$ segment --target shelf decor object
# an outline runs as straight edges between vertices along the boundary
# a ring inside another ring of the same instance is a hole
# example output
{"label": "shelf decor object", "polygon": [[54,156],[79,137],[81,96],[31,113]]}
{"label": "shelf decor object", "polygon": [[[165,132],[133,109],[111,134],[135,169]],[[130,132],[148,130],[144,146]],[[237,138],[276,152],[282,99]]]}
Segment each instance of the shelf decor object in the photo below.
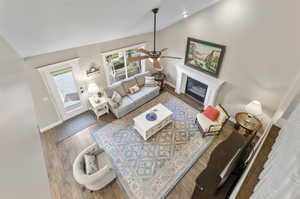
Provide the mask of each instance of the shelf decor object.
{"label": "shelf decor object", "polygon": [[148,112],[150,113],[146,114],[146,119],[149,121],[153,121],[157,119],[157,114],[154,112]]}
{"label": "shelf decor object", "polygon": [[100,65],[98,68],[95,63],[91,63],[90,66],[86,72],[87,77],[89,77],[97,74],[100,73]]}

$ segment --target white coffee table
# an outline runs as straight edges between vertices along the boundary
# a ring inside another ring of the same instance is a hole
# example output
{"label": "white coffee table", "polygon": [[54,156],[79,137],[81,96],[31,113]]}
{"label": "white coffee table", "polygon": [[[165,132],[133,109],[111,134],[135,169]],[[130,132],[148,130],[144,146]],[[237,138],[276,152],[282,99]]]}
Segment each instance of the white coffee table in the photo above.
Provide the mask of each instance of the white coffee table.
{"label": "white coffee table", "polygon": [[[157,104],[148,110],[134,118],[133,117],[134,123],[134,127],[144,139],[145,140],[146,140],[153,135],[159,131],[168,124],[172,121],[172,112],[162,104]],[[157,114],[157,119],[153,121],[148,121],[146,118],[146,114],[152,111],[153,111]]]}

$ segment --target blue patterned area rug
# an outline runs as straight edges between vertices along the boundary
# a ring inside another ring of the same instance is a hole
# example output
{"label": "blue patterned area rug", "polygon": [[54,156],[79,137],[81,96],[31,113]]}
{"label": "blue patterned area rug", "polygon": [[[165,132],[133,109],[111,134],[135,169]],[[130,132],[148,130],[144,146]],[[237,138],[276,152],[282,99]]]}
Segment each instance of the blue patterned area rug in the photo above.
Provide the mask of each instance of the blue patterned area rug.
{"label": "blue patterned area rug", "polygon": [[[115,168],[120,182],[130,199],[158,199],[166,197],[170,191],[207,149],[213,141],[213,137],[203,138],[197,127],[195,126],[194,121],[198,111],[171,94],[167,93],[163,93],[155,99],[119,120],[115,121],[92,134],[93,138],[98,143],[100,147],[104,148],[109,155]],[[172,124],[171,123],[146,141],[145,141],[133,127],[133,122],[132,118],[147,110],[160,102],[173,112]]]}

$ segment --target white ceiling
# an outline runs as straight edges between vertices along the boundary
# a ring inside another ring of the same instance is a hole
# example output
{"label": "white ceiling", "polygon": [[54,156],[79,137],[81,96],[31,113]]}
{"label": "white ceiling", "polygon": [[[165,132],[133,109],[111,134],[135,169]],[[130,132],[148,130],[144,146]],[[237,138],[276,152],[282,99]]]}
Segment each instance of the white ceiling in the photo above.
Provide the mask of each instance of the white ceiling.
{"label": "white ceiling", "polygon": [[188,14],[192,14],[213,4],[220,0],[0,0],[0,33],[17,51],[21,56],[26,57],[89,44],[111,40],[153,31],[153,17],[151,11],[152,8],[159,7],[160,11],[158,21],[159,30],[183,19],[182,13],[186,10]]}

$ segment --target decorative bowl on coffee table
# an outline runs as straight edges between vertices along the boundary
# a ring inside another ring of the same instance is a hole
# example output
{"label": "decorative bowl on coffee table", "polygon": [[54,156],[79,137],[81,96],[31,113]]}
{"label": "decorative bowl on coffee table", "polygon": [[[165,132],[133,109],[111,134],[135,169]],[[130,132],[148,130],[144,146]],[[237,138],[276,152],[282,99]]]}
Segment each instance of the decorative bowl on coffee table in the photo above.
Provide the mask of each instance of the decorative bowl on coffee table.
{"label": "decorative bowl on coffee table", "polygon": [[154,112],[152,111],[147,114],[145,115],[147,116],[145,116],[148,121],[153,121],[157,119],[157,114]]}

